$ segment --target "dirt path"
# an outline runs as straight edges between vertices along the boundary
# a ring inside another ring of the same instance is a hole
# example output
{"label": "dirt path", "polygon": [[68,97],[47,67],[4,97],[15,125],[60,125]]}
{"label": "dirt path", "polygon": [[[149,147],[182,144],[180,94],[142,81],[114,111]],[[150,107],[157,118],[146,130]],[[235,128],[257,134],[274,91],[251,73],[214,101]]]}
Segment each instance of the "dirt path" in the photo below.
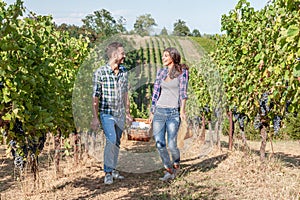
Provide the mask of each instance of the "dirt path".
{"label": "dirt path", "polygon": [[[164,183],[158,180],[164,172],[160,169],[151,172],[137,173],[121,172],[127,178],[124,180],[116,180],[113,185],[108,186],[103,184],[103,180],[104,174],[101,168],[102,164],[91,157],[83,156],[78,165],[74,165],[73,160],[69,157],[63,157],[60,167],[61,172],[56,175],[50,156],[45,152],[40,158],[40,165],[39,180],[34,187],[32,183],[32,177],[30,173],[24,182],[14,181],[13,163],[11,159],[6,156],[4,145],[0,146],[0,200],[16,199],[105,199],[180,199],[299,199],[300,177],[300,157],[299,150],[300,144],[297,142],[273,142],[275,152],[274,157],[264,164],[260,162],[257,153],[259,149],[259,142],[249,142],[253,150],[247,156],[242,152],[237,150],[240,145],[240,141],[235,140],[235,150],[231,152],[227,150],[227,137],[222,137],[222,151],[213,150],[208,155],[200,157],[196,156],[203,147],[195,142],[195,152],[198,153],[190,156],[185,155],[182,161],[181,171],[176,179],[168,183]],[[270,153],[269,144],[266,150]],[[129,160],[134,164],[135,160]]]}

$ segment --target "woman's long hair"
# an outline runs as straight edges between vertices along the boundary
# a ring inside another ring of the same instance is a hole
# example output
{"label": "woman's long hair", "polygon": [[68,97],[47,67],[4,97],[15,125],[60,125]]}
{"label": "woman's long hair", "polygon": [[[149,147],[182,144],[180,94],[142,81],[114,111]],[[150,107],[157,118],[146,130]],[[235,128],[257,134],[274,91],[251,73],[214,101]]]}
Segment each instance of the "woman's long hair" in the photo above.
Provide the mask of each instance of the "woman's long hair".
{"label": "woman's long hair", "polygon": [[168,52],[171,58],[174,63],[174,71],[173,69],[170,75],[169,73],[170,78],[174,78],[179,76],[182,73],[183,69],[189,70],[188,69],[189,67],[185,64],[181,63],[181,56],[179,52],[176,48],[172,47],[169,47],[165,49],[164,52]]}

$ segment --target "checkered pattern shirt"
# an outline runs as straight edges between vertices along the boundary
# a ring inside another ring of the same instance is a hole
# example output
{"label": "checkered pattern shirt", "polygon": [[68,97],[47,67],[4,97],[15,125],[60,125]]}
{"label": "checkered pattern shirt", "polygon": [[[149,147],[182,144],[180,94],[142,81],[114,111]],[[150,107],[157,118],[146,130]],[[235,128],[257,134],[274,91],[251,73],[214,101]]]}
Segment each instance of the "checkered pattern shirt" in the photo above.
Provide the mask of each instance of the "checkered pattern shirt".
{"label": "checkered pattern shirt", "polygon": [[[161,68],[157,73],[156,79],[154,83],[154,86],[152,98],[152,103],[150,112],[154,113],[155,110],[156,104],[160,96],[161,90],[161,82],[166,78],[168,73],[168,69],[166,68]],[[180,107],[181,100],[189,98],[188,97],[187,93],[188,87],[188,71],[187,69],[183,69],[183,73],[178,76],[179,82],[179,95],[178,104]]]}
{"label": "checkered pattern shirt", "polygon": [[128,91],[128,77],[127,72],[124,66],[120,66],[118,75],[115,75],[113,71],[109,65],[98,68],[94,73],[93,78],[93,97],[99,97],[99,111],[108,114],[112,115],[116,117],[120,117],[124,115],[125,111],[125,95]]}

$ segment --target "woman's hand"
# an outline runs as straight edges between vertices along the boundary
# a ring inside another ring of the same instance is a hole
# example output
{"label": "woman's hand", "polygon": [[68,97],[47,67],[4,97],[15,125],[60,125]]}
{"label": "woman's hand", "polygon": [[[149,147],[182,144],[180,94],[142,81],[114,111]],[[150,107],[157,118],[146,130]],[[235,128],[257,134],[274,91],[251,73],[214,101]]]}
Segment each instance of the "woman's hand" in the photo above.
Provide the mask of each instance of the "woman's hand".
{"label": "woman's hand", "polygon": [[153,115],[154,117],[153,113],[150,113],[149,118],[149,120],[150,124],[151,124],[153,120]]}
{"label": "woman's hand", "polygon": [[181,121],[186,121],[186,114],[184,110],[182,110],[181,112],[180,110],[180,115]]}

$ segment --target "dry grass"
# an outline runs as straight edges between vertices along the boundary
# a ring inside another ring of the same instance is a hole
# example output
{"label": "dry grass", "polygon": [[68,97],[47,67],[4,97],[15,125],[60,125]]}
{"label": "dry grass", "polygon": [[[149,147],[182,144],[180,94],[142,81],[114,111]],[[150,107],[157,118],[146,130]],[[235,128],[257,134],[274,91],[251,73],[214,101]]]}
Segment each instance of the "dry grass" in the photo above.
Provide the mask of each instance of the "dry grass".
{"label": "dry grass", "polygon": [[15,199],[98,199],[104,200],[123,199],[224,199],[265,199],[300,200],[300,144],[297,142],[277,142],[274,145],[275,154],[264,163],[259,160],[258,151],[259,143],[255,142],[249,143],[252,150],[247,153],[242,152],[238,150],[240,144],[236,141],[236,149],[230,152],[225,148],[227,139],[223,137],[223,151],[214,150],[207,156],[203,157],[187,158],[182,161],[181,171],[176,179],[170,182],[162,183],[158,179],[162,174],[161,170],[143,174],[122,173],[126,176],[126,179],[121,181],[115,181],[113,185],[108,186],[103,184],[103,180],[104,174],[100,168],[101,163],[97,162],[91,158],[84,157],[78,165],[74,166],[72,159],[64,159],[61,164],[61,173],[56,174],[52,163],[49,164],[49,158],[47,154],[41,157],[40,163],[39,181],[34,185],[32,184],[31,175],[29,174],[25,181],[14,181],[13,164],[12,160],[6,157],[4,153],[4,146],[0,147],[1,154],[0,167],[0,200]]}

